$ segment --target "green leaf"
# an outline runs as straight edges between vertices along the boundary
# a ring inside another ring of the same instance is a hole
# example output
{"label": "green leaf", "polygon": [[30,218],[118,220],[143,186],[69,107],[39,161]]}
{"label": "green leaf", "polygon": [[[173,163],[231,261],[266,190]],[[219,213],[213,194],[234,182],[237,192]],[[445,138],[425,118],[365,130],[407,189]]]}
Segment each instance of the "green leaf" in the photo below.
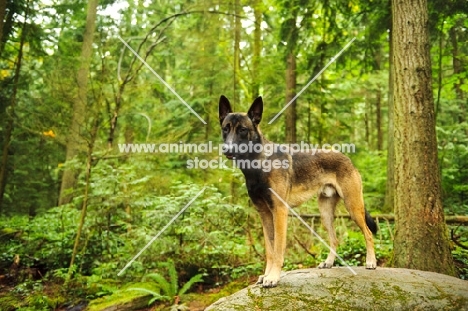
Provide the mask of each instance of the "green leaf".
{"label": "green leaf", "polygon": [[149,301],[148,305],[152,304],[154,301],[159,300],[165,300],[169,301],[172,299],[169,297],[164,295],[160,295],[159,293],[148,289],[135,287],[129,287],[131,288],[127,288],[126,291],[137,291],[147,293],[153,296],[151,300]]}
{"label": "green leaf", "polygon": [[194,284],[199,282],[203,282],[203,278],[202,280],[203,274],[198,274],[194,276],[186,283],[184,285],[180,290],[178,294],[180,296],[184,295]]}
{"label": "green leaf", "polygon": [[170,297],[176,296],[174,295],[176,294],[172,295],[173,294],[172,290],[171,285],[163,276],[158,273],[153,273],[146,275],[145,278],[150,278],[154,280],[162,291],[165,294]]}

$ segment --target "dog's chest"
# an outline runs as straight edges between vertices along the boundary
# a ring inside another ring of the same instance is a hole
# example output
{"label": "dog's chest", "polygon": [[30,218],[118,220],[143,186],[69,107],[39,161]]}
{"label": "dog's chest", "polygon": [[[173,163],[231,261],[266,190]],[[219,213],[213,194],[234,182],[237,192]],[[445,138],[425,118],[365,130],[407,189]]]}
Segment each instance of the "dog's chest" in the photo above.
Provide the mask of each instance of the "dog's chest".
{"label": "dog's chest", "polygon": [[272,204],[272,194],[269,189],[270,187],[268,183],[264,181],[258,180],[249,182],[247,179],[246,184],[248,193],[250,198],[257,209],[262,209],[260,208],[271,206]]}

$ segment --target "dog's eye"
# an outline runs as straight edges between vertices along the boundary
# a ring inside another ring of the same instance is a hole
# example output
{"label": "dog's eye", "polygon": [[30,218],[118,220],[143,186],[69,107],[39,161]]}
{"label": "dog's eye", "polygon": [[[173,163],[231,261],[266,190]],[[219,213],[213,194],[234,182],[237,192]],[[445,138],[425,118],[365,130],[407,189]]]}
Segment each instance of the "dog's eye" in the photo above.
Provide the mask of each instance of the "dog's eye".
{"label": "dog's eye", "polygon": [[223,133],[225,133],[225,134],[229,132],[229,126],[226,126],[222,128]]}

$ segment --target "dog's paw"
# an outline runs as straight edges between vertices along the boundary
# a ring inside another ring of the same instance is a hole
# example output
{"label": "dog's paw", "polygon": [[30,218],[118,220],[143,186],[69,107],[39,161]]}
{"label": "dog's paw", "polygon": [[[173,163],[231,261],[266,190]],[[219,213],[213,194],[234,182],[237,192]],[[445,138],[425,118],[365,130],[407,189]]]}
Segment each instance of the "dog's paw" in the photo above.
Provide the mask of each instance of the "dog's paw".
{"label": "dog's paw", "polygon": [[264,276],[262,280],[262,287],[265,288],[269,288],[276,287],[279,281],[279,276],[277,277],[273,277],[275,276],[267,275],[269,276]]}
{"label": "dog's paw", "polygon": [[332,262],[331,264],[326,262],[323,262],[319,264],[318,268],[321,269],[329,269],[333,267],[333,266]]}
{"label": "dog's paw", "polygon": [[262,285],[263,283],[263,281],[265,277],[265,275],[260,275],[256,283],[256,285]]}
{"label": "dog's paw", "polygon": [[374,261],[372,262],[366,262],[366,269],[375,270],[377,266],[376,262]]}

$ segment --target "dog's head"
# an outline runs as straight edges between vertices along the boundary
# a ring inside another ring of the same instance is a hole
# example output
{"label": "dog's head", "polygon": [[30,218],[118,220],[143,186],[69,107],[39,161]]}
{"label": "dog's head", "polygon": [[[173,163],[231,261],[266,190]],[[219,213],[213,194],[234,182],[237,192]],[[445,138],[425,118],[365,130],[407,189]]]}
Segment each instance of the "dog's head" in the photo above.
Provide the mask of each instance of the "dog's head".
{"label": "dog's head", "polygon": [[[234,157],[238,158],[247,158],[253,149],[254,144],[261,143],[261,134],[259,128],[259,124],[261,120],[263,111],[263,101],[261,97],[255,99],[247,113],[234,113],[231,107],[229,100],[222,94],[219,101],[219,119],[222,130],[222,135],[224,143],[223,149],[223,153],[230,159]],[[250,144],[252,147],[248,148]],[[247,147],[247,153],[245,150]]]}

